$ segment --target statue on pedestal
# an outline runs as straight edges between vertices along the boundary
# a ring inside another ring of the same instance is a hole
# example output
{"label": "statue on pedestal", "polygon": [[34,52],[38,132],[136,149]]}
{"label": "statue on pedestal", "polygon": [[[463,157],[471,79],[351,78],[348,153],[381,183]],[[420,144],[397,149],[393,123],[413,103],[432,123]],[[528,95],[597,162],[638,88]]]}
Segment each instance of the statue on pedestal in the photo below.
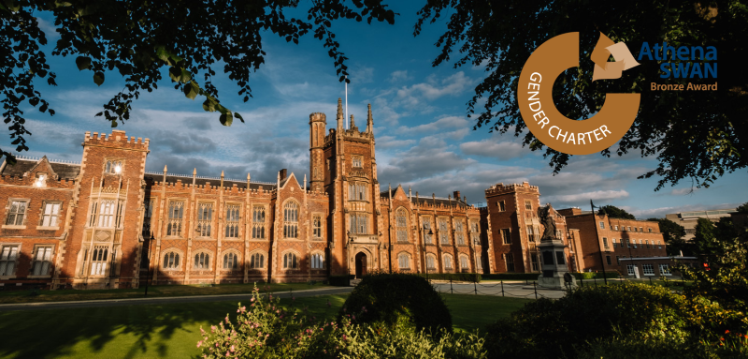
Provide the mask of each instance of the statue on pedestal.
{"label": "statue on pedestal", "polygon": [[540,220],[544,227],[543,233],[538,248],[540,250],[542,259],[542,273],[538,279],[538,285],[545,288],[552,289],[564,289],[568,287],[576,287],[576,279],[569,273],[566,261],[565,246],[562,239],[557,237],[557,228],[552,208],[550,204],[538,209],[538,213]]}

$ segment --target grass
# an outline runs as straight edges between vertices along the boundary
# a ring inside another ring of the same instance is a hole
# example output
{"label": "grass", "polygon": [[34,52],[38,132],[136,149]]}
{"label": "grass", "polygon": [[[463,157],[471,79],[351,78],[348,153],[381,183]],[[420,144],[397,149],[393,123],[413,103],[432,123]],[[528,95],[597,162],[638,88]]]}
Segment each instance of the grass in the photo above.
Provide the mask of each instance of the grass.
{"label": "grass", "polygon": [[[234,300],[218,302],[102,307],[70,309],[0,312],[0,332],[5,333],[0,351],[0,358],[132,358],[195,357],[199,352],[196,346],[200,327],[207,328],[218,322],[227,314],[236,312],[237,304]],[[452,315],[454,328],[458,330],[482,329],[487,325],[517,309],[530,300],[513,298],[443,294]],[[320,317],[336,315],[348,295],[329,295],[317,297],[298,298],[294,301],[282,298],[281,303],[299,308],[307,306],[311,312]]]}
{"label": "grass", "polygon": [[[58,290],[54,291],[44,290],[0,291],[0,304],[9,303],[72,301],[107,299],[144,298],[145,288],[133,289],[89,290]],[[148,297],[162,297],[208,295],[234,294],[249,293],[253,290],[254,285],[240,284],[223,284],[219,285],[181,285],[149,286],[148,291]],[[318,283],[313,285],[305,283],[274,283],[272,284],[258,284],[262,291],[269,291],[274,292],[295,290],[316,289],[329,287]]]}

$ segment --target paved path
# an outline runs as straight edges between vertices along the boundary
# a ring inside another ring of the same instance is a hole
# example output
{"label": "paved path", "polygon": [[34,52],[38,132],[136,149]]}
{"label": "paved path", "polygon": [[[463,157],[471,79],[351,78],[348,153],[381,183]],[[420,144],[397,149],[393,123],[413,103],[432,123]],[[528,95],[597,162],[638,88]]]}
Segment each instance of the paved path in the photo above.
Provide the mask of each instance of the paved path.
{"label": "paved path", "polygon": [[[36,310],[80,308],[115,306],[122,306],[152,304],[164,304],[227,301],[245,301],[252,297],[252,293],[242,293],[240,294],[206,295],[198,296],[164,297],[138,298],[78,301],[54,302],[43,302],[0,304],[0,311]],[[309,297],[323,295],[329,295],[350,293],[354,287],[333,287],[335,288],[316,289],[293,291],[293,296],[298,297]],[[290,298],[292,294],[288,291],[274,292],[272,294],[281,298]]]}

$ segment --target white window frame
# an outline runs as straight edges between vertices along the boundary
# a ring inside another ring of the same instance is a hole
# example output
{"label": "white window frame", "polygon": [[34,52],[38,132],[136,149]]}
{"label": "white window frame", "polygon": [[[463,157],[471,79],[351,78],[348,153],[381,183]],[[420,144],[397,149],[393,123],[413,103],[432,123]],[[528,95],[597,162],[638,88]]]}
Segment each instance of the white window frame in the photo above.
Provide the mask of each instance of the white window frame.
{"label": "white window frame", "polygon": [[325,258],[324,254],[317,252],[311,254],[311,269],[316,270],[321,270],[325,269]]}
{"label": "white window frame", "polygon": [[[29,199],[10,198],[6,210],[7,210],[5,224],[1,227],[5,228],[18,229],[24,229],[28,213],[30,201]],[[19,209],[23,209],[21,213],[19,213]]]}
{"label": "white window frame", "polygon": [[197,206],[196,221],[196,227],[195,229],[197,237],[205,237],[209,238],[212,237],[213,208],[214,202],[198,202]]}
{"label": "white window frame", "polygon": [[363,168],[363,160],[362,156],[352,156],[352,167],[357,168]]}
{"label": "white window frame", "polygon": [[47,277],[51,276],[52,263],[54,256],[54,245],[37,245],[34,249],[31,266],[30,277]]}
{"label": "white window frame", "polygon": [[182,262],[180,262],[182,253],[174,250],[166,250],[163,255],[160,259],[161,269],[164,270],[180,270]]}
{"label": "white window frame", "polygon": [[460,263],[460,268],[463,270],[469,270],[470,269],[469,260],[468,256],[464,255],[460,255],[459,257]]}
{"label": "white window frame", "polygon": [[284,204],[284,225],[283,230],[284,238],[298,238],[298,234],[299,218],[300,207],[298,203],[294,201],[289,201]]}
{"label": "white window frame", "polygon": [[228,251],[230,252],[225,252],[223,256],[223,260],[222,269],[225,270],[237,270],[240,268],[239,261],[240,256],[235,252],[233,251]]}
{"label": "white window frame", "polygon": [[323,229],[322,220],[322,215],[318,214],[314,214],[312,218],[312,222],[313,226],[312,225],[313,238],[317,238],[318,239],[322,238]]}
{"label": "white window frame", "polygon": [[265,220],[266,208],[265,206],[255,205],[253,208],[252,216],[253,220],[252,225],[252,239],[265,239],[265,226],[266,228]]}
{"label": "white window frame", "polygon": [[2,244],[0,247],[0,278],[10,278],[15,277],[15,272],[17,268],[17,263],[19,258],[18,253],[20,252],[21,246],[20,244]]}
{"label": "white window frame", "polygon": [[400,270],[410,270],[410,257],[408,254],[404,253],[400,253],[399,255],[398,253],[398,266]]}
{"label": "white window frame", "polygon": [[509,228],[503,228],[500,230],[504,246],[505,245],[510,245],[512,244],[511,235],[511,229]]}
{"label": "white window frame", "polygon": [[299,256],[297,253],[293,252],[287,252],[283,254],[283,269],[286,270],[298,270],[300,269]]}
{"label": "white window frame", "polygon": [[[106,160],[105,165],[104,172],[108,174],[112,174],[116,175],[120,174],[124,172],[124,160],[118,159],[109,159],[111,160]],[[119,165],[120,169],[120,173],[117,173],[116,170],[117,165]]]}
{"label": "white window frame", "polygon": [[667,264],[659,264],[659,266],[660,274],[663,276],[672,276],[672,274],[669,269],[669,265]]}
{"label": "white window frame", "polygon": [[40,225],[37,229],[50,228],[59,229],[59,218],[60,210],[62,206],[62,202],[58,201],[45,201],[42,209]]}
{"label": "white window frame", "polygon": [[250,254],[249,259],[249,268],[252,269],[258,270],[266,268],[265,267],[265,258],[266,256],[264,252],[254,252]]}
{"label": "white window frame", "polygon": [[627,264],[627,273],[630,277],[631,276],[635,275],[635,265],[633,264]]}
{"label": "white window frame", "polygon": [[91,270],[90,274],[93,276],[99,276],[103,277],[108,275],[108,270],[107,265],[109,262],[110,253],[109,251],[110,249],[108,245],[95,245],[92,252],[91,265]]}
{"label": "white window frame", "polygon": [[452,257],[450,254],[444,254],[443,258],[444,268],[445,271],[450,271],[454,270],[453,262]]}
{"label": "white window frame", "polygon": [[167,225],[167,231],[166,233],[168,237],[180,237],[182,233],[181,234],[181,230],[183,226],[185,200],[171,200],[168,202]]}
{"label": "white window frame", "polygon": [[226,205],[226,214],[225,233],[225,238],[240,238],[240,234],[241,208],[240,204],[231,203]]}
{"label": "white window frame", "polygon": [[204,251],[199,251],[194,253],[193,258],[193,270],[208,271],[212,269],[210,262],[211,253]]}
{"label": "white window frame", "polygon": [[642,272],[644,276],[654,276],[655,274],[654,272],[654,268],[653,264],[642,264]]}

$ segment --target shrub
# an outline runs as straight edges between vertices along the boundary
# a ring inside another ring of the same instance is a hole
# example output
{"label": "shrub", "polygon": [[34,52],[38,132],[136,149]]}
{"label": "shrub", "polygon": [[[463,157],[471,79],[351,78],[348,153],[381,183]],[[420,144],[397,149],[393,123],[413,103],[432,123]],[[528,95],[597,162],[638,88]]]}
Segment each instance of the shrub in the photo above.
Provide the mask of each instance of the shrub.
{"label": "shrub", "polygon": [[610,359],[647,359],[651,358],[666,359],[735,359],[748,357],[748,338],[726,335],[729,338],[723,338],[722,345],[706,345],[702,343],[676,343],[658,338],[639,340],[628,338],[617,338],[613,340],[602,340],[594,342],[587,350],[579,352],[576,359],[597,359],[601,358]]}
{"label": "shrub", "polygon": [[656,339],[668,340],[674,343],[699,342],[718,344],[721,334],[727,329],[745,334],[748,323],[743,313],[721,309],[717,304],[704,298],[694,298],[688,301],[685,296],[672,293],[666,288],[635,283],[625,283],[614,286],[592,286],[582,287],[557,300],[542,299],[529,303],[506,319],[500,320],[488,328],[487,348],[491,357],[508,359],[530,357],[541,358],[573,357],[576,351],[586,349],[590,343],[600,340],[611,340],[618,337],[641,340]]}
{"label": "shrub", "polygon": [[442,298],[426,279],[417,275],[407,274],[397,274],[377,273],[366,275],[349,296],[341,309],[341,315],[348,314],[353,311],[364,311],[360,317],[360,321],[364,323],[383,322],[390,326],[401,325],[412,325],[418,330],[424,329],[436,334],[441,327],[451,332],[452,328],[451,316]]}
{"label": "shrub", "polygon": [[230,320],[229,315],[217,325],[211,327],[209,332],[201,329],[201,337],[196,346],[202,350],[203,358],[345,358],[377,357],[375,358],[487,358],[487,354],[483,347],[484,339],[474,333],[451,334],[442,328],[438,339],[425,331],[416,331],[411,327],[389,326],[382,323],[364,324],[358,323],[354,314],[345,315],[338,321],[317,320],[305,314],[286,310],[280,307],[280,300],[271,296],[264,298],[255,290],[248,306],[239,305],[235,321]]}

